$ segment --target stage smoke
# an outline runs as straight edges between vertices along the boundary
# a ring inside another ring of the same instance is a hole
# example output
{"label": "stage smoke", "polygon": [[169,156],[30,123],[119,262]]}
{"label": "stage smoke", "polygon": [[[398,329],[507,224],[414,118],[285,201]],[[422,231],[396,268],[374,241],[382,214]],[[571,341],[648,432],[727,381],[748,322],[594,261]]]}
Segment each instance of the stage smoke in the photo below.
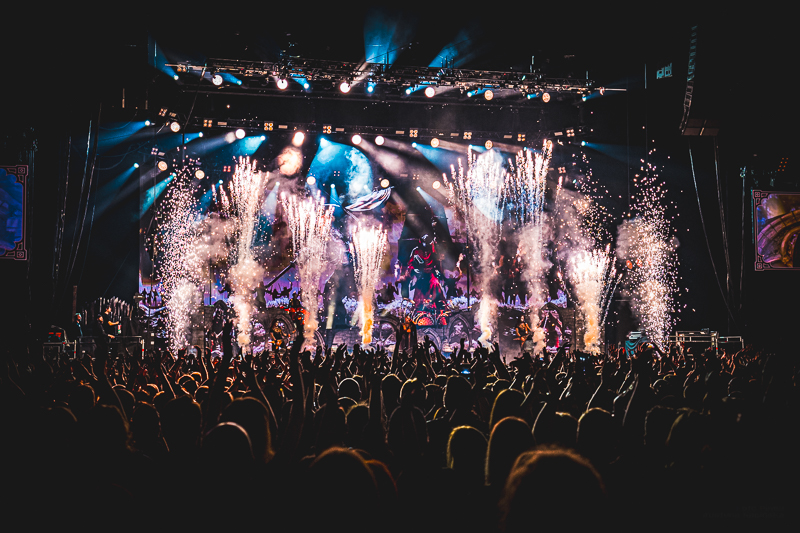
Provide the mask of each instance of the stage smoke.
{"label": "stage smoke", "polygon": [[277,165],[280,173],[285,176],[293,176],[301,170],[302,166],[302,154],[299,149],[292,147],[286,147],[277,158]]}
{"label": "stage smoke", "polygon": [[347,153],[347,158],[349,163],[346,180],[347,180],[348,194],[350,200],[354,200],[358,197],[369,193],[372,189],[372,175],[369,161],[363,153],[356,149],[350,149]]}

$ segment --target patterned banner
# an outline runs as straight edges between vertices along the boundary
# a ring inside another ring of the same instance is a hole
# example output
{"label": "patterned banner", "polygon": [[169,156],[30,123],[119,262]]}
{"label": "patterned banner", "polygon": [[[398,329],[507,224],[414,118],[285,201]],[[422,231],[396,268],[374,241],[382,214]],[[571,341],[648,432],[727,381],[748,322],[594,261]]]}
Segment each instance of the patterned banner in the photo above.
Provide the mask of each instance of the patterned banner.
{"label": "patterned banner", "polygon": [[27,261],[26,236],[26,191],[28,175],[28,165],[15,165],[13,166],[0,166],[0,258]]}

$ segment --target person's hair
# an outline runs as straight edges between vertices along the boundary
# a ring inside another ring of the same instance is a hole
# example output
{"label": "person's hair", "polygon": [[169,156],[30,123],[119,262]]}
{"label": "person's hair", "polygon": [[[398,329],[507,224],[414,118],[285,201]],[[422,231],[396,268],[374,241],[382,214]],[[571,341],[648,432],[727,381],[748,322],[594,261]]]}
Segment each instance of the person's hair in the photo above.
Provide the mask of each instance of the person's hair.
{"label": "person's hair", "polygon": [[472,426],[458,426],[451,431],[447,446],[447,467],[462,474],[468,479],[474,479],[482,484],[483,478],[483,467],[486,455],[487,441],[483,434]]}
{"label": "person's hair", "polygon": [[599,408],[592,408],[582,414],[578,422],[576,449],[598,467],[611,462],[617,439],[617,428],[611,414],[606,410]]}
{"label": "person's hair", "polygon": [[221,417],[221,422],[233,422],[243,427],[249,437],[252,447],[252,455],[258,462],[268,462],[273,456],[269,423],[269,416],[266,406],[258,399],[247,397],[234,400],[224,410]]}
{"label": "person's hair", "polygon": [[[315,502],[315,510],[306,517],[309,521],[300,530],[320,530],[326,526],[330,526],[330,520],[335,516],[340,516],[340,520],[346,520],[343,529],[351,531],[375,531],[379,509],[378,486],[372,471],[361,456],[354,451],[339,447],[331,447],[316,457],[309,467],[306,486],[308,493],[300,496]],[[341,515],[346,512],[348,517]]]}
{"label": "person's hair", "polygon": [[221,468],[233,464],[240,467],[253,462],[253,448],[247,431],[240,424],[228,421],[219,423],[204,436],[202,447],[202,458],[209,466]]}
{"label": "person's hair", "polygon": [[487,448],[485,464],[485,478],[486,484],[496,489],[502,488],[518,456],[523,452],[533,448],[534,442],[530,427],[522,418],[506,417],[497,422],[492,429]]}
{"label": "person's hair", "polygon": [[202,414],[200,406],[189,396],[184,395],[168,400],[160,412],[162,425],[162,431],[171,452],[176,452],[180,454],[191,453],[196,450],[199,443],[202,427]]}
{"label": "person's hair", "polygon": [[458,375],[454,375],[449,377],[445,388],[443,400],[445,409],[449,411],[460,408],[468,410],[471,406],[473,400],[471,387],[468,381],[464,378]]}
{"label": "person's hair", "polygon": [[563,529],[564,525],[575,530],[591,527],[595,528],[604,526],[603,513],[605,502],[605,488],[599,474],[588,461],[574,452],[558,448],[551,448],[525,452],[518,457],[506,482],[500,504],[500,530],[508,532],[529,531],[535,526],[543,531]]}
{"label": "person's hair", "polygon": [[512,389],[503,389],[498,394],[494,401],[490,417],[490,427],[492,427],[504,418],[511,416],[520,416],[520,408],[524,399],[524,395],[519,391]]}

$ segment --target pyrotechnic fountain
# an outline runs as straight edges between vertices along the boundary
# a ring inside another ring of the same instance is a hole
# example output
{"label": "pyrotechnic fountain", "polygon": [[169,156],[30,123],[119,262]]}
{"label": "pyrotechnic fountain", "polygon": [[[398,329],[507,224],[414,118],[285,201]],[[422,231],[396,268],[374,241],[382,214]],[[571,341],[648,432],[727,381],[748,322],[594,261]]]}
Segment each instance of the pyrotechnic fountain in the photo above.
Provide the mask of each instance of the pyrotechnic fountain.
{"label": "pyrotechnic fountain", "polygon": [[233,305],[236,313],[237,341],[242,346],[250,344],[251,317],[253,313],[254,303],[253,293],[259,281],[263,280],[263,270],[253,257],[252,247],[257,213],[260,205],[260,198],[262,187],[262,173],[255,170],[255,161],[251,162],[249,158],[240,158],[229,186],[231,197],[230,208],[231,214],[238,222],[236,229],[236,237],[235,261],[230,270],[231,284],[235,294]]}
{"label": "pyrotechnic fountain", "polygon": [[155,243],[156,255],[160,258],[156,274],[161,282],[167,312],[166,317],[170,349],[174,352],[187,345],[186,337],[189,329],[191,312],[196,302],[198,278],[198,258],[193,244],[197,235],[198,216],[191,186],[191,178],[186,172],[180,172],[174,179],[172,186],[162,201],[159,208],[164,220],[161,231],[158,235]]}
{"label": "pyrotechnic fountain", "polygon": [[599,354],[600,350],[601,333],[605,307],[616,273],[609,247],[604,250],[581,251],[570,256],[567,271],[572,281],[579,307],[584,317],[585,328],[584,337],[584,350],[593,354]]}
{"label": "pyrotechnic fountain", "polygon": [[293,196],[288,197],[282,194],[282,201],[288,218],[293,240],[293,251],[300,278],[301,302],[306,312],[304,324],[304,337],[307,342],[312,342],[318,326],[317,318],[319,305],[318,296],[320,278],[327,264],[326,248],[330,237],[333,218],[333,206],[326,206],[319,194],[315,197],[309,197],[301,201]]}
{"label": "pyrotechnic fountain", "polygon": [[637,191],[631,206],[631,219],[618,227],[618,256],[627,262],[630,270],[627,286],[632,298],[632,310],[642,329],[651,341],[664,348],[674,323],[674,296],[676,292],[677,274],[676,240],[672,234],[672,228],[666,212],[667,208],[665,200],[666,191],[663,187],[654,168],[649,164],[642,167],[643,174],[634,181]]}
{"label": "pyrotechnic fountain", "polygon": [[471,147],[468,154],[468,168],[465,172],[460,160],[458,170],[451,168],[451,179],[443,175],[449,194],[450,201],[464,217],[470,245],[476,258],[479,273],[481,300],[478,312],[478,321],[481,332],[478,342],[486,344],[491,336],[497,302],[491,290],[494,273],[493,263],[499,231],[499,225],[503,219],[506,173],[502,166],[502,161],[496,153],[490,150],[478,157],[474,156]]}
{"label": "pyrotechnic fountain", "polygon": [[353,231],[350,247],[354,263],[355,278],[360,291],[360,321],[362,341],[365,345],[372,342],[372,333],[374,314],[373,301],[380,274],[380,268],[387,241],[387,232],[377,227],[367,228],[360,225]]}
{"label": "pyrotechnic fountain", "polygon": [[[535,306],[542,304],[543,276],[547,264],[542,257],[542,249],[544,241],[544,218],[543,213],[548,165],[551,157],[552,143],[545,140],[541,154],[534,155],[531,151],[520,152],[514,161],[509,161],[509,170],[504,169],[502,159],[491,150],[478,157],[473,156],[471,148],[468,157],[468,167],[466,174],[459,161],[459,169],[451,168],[451,180],[444,175],[451,201],[464,217],[470,242],[477,258],[480,275],[481,302],[478,312],[478,322],[482,333],[478,341],[484,343],[490,338],[498,304],[491,288],[495,274],[493,264],[500,225],[505,217],[520,233],[520,255],[525,256],[526,277],[532,289],[532,302]],[[537,350],[543,347],[544,332],[539,325],[538,313],[532,313],[533,335]]]}
{"label": "pyrotechnic fountain", "polygon": [[544,302],[545,287],[544,275],[549,264],[543,254],[543,248],[546,241],[544,208],[545,200],[546,178],[552,153],[552,141],[544,141],[541,153],[533,155],[531,150],[517,156],[516,163],[509,174],[509,180],[512,185],[508,190],[515,191],[514,196],[509,196],[509,202],[513,198],[519,198],[516,221],[520,232],[519,253],[524,256],[525,276],[531,296],[528,303],[535,311],[531,313],[532,337],[535,352],[540,352],[545,346],[545,333],[541,325],[537,310]]}

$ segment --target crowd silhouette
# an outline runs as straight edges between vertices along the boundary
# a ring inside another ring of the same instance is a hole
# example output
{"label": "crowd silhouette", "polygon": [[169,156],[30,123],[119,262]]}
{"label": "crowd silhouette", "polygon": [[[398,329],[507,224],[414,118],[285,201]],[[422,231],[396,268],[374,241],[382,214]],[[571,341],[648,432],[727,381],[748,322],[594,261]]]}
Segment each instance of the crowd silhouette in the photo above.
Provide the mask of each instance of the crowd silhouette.
{"label": "crowd silhouette", "polygon": [[212,361],[199,350],[111,353],[107,338],[100,337],[93,357],[49,359],[8,344],[1,369],[5,517],[12,530],[74,525],[101,530],[261,528],[265,530],[334,531],[521,531],[584,530],[589,527],[629,530],[735,528],[793,523],[797,505],[797,363],[786,354],[761,352],[751,347],[732,353],[708,349],[699,354],[677,344],[664,351],[643,342],[631,353],[619,349],[597,356],[562,351],[548,357],[500,353],[499,344],[444,355],[428,340],[397,343],[393,353],[357,345],[302,351],[298,342],[281,351],[234,356],[230,321],[222,331],[224,357]]}

